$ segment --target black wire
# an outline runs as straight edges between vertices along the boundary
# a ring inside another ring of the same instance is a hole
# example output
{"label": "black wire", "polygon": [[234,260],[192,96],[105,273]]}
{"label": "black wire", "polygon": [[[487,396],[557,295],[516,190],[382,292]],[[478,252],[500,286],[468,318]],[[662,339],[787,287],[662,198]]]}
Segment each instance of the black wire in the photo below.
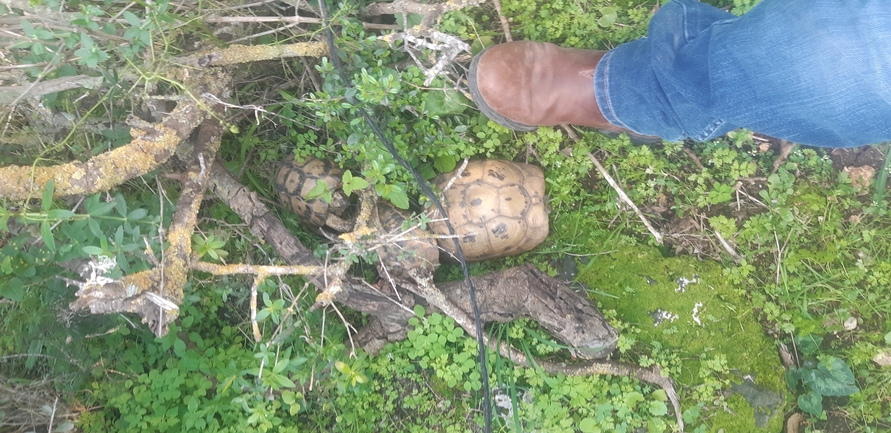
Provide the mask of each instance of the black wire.
{"label": "black wire", "polygon": [[[464,254],[457,235],[440,201],[426,180],[406,161],[399,154],[392,142],[386,138],[374,120],[355,98],[347,95],[345,99],[352,105],[358,108],[366,122],[378,138],[397,161],[411,173],[415,181],[420,187],[425,196],[429,198],[442,216],[454,243],[457,257],[461,265],[465,281],[468,287],[470,300],[477,333],[476,338],[478,346],[484,404],[485,433],[490,433],[492,417],[490,399],[490,390],[486,362],[485,345],[483,335],[483,329],[475,291]],[[320,11],[323,25],[326,29],[326,36],[329,53],[332,61],[345,87],[350,88],[351,82],[344,71],[336,50],[333,33],[327,15],[325,0],[319,0]]]}

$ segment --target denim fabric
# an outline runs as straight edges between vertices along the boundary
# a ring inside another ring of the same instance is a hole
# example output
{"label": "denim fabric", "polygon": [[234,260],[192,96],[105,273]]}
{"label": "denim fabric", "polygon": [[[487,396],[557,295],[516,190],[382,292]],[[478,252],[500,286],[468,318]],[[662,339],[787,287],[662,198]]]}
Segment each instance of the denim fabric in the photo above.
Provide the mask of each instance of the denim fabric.
{"label": "denim fabric", "polygon": [[740,127],[794,142],[821,147],[850,147],[891,140],[891,9],[887,0],[819,0],[765,0],[741,18],[693,0],[673,0],[662,7],[651,20],[646,38],[621,45],[605,55],[595,71],[594,84],[598,105],[609,122],[643,135],[654,135],[674,141],[690,138],[701,141],[716,137]]}

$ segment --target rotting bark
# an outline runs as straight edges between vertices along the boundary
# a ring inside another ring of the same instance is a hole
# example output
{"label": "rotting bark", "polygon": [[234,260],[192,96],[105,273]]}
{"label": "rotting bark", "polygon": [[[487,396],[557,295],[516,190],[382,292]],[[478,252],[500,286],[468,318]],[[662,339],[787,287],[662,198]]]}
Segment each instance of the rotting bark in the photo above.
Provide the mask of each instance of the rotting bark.
{"label": "rotting bark", "polygon": [[[472,278],[473,283],[478,293],[478,303],[482,319],[488,322],[505,322],[522,318],[533,318],[556,337],[572,346],[574,355],[584,358],[601,358],[609,354],[615,347],[619,335],[588,300],[571,290],[566,282],[551,277],[530,264]],[[437,285],[444,295],[465,312],[471,311],[468,289],[463,281]],[[486,295],[480,296],[483,291]]]}
{"label": "rotting bark", "polygon": [[[606,356],[615,346],[618,336],[588,300],[572,291],[565,282],[550,277],[528,265],[473,278],[482,320],[488,322],[504,322],[521,318],[530,318],[539,322],[561,340],[574,347],[574,351],[578,356],[595,358]],[[430,305],[428,301],[407,290],[401,293],[401,303],[395,294],[347,276],[343,280],[343,290],[335,296],[336,301],[354,310],[370,314],[374,318],[369,326],[360,331],[359,342],[366,350],[374,352],[387,342],[404,339],[408,320],[414,315],[410,308],[415,304]],[[296,239],[256,196],[235,180],[218,162],[214,167],[211,180],[213,191],[241,216],[253,234],[268,241],[289,264],[309,266],[321,265],[311,252]],[[463,281],[438,285],[442,294],[465,314],[472,314]],[[317,277],[307,277],[316,287],[324,288],[325,284]]]}

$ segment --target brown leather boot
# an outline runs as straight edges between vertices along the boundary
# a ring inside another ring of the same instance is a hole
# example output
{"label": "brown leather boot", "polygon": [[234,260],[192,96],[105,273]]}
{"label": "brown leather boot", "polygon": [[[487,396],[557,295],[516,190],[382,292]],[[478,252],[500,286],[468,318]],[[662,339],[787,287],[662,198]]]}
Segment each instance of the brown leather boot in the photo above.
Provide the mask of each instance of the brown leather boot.
{"label": "brown leather boot", "polygon": [[562,48],[554,44],[528,41],[518,41],[493,46],[479,53],[472,61],[468,78],[473,101],[486,116],[507,128],[519,131],[533,131],[538,126],[553,126],[561,124],[569,124],[594,127],[606,132],[635,134],[609,123],[598,108],[594,93],[593,77],[595,68],[606,51],[598,51]]}

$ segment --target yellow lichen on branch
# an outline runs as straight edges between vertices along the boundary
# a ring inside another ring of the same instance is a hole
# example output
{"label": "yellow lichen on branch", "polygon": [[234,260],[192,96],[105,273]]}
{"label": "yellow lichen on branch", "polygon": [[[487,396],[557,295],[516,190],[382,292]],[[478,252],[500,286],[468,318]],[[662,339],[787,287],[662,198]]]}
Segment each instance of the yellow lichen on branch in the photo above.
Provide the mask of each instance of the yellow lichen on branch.
{"label": "yellow lichen on branch", "polygon": [[306,276],[313,275],[323,275],[325,268],[321,266],[301,266],[297,265],[287,266],[258,266],[241,264],[221,265],[204,262],[194,262],[191,269],[210,273],[217,276],[239,274],[252,274],[256,275],[263,274],[271,276],[276,275],[302,275]]}
{"label": "yellow lichen on branch", "polygon": [[[141,315],[143,323],[149,323],[154,333],[159,336],[165,335],[171,322],[177,318],[183,298],[183,289],[188,277],[191,252],[191,236],[197,223],[197,216],[209,179],[213,162],[220,145],[222,127],[218,118],[222,113],[222,107],[218,105],[208,107],[215,110],[212,117],[210,112],[199,129],[187,160],[188,166],[185,176],[181,176],[184,185],[177,201],[177,207],[168,230],[167,241],[169,245],[166,249],[162,263],[154,269],[133,274],[119,281],[106,281],[102,284],[88,285],[74,283],[82,288],[77,292],[78,299],[70,306],[74,310],[89,308],[93,314],[123,312],[129,312]],[[230,82],[226,79],[218,83],[224,87]]]}
{"label": "yellow lichen on branch", "polygon": [[0,198],[15,200],[25,200],[31,197],[39,197],[48,181],[53,179],[55,188],[54,193],[57,197],[101,192],[109,190],[129,180],[155,169],[173,155],[177,146],[199,122],[201,117],[196,101],[188,101],[182,103],[161,123],[147,130],[131,129],[133,140],[126,145],[94,157],[84,162],[74,162],[52,166],[12,166],[0,167]]}
{"label": "yellow lichen on branch", "polygon": [[258,45],[254,46],[234,45],[228,47],[186,57],[176,60],[180,64],[203,67],[232,65],[251,62],[277,59],[291,57],[314,57],[318,58],[328,54],[327,44],[320,42],[301,42],[284,45]]}

